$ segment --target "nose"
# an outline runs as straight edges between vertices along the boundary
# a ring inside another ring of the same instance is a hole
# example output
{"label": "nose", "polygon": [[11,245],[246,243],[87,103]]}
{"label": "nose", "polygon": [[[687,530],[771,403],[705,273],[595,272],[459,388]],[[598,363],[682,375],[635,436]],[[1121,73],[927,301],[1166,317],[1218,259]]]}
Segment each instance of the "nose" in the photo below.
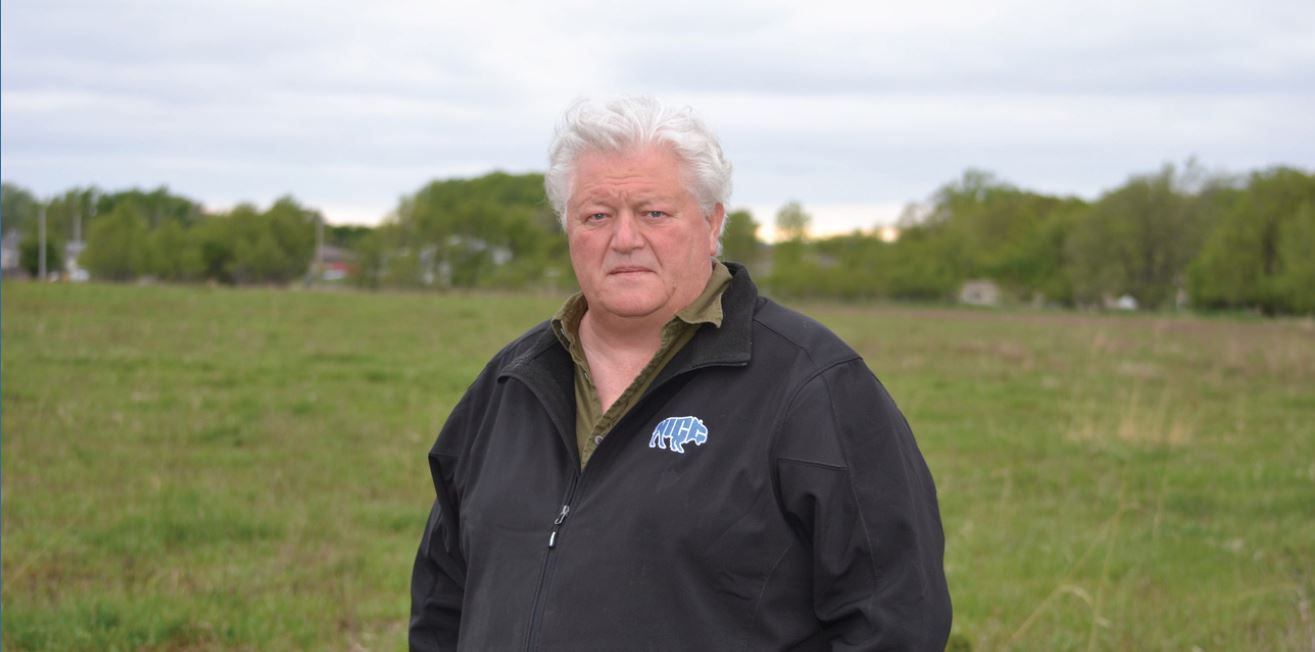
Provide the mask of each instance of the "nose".
{"label": "nose", "polygon": [[639,231],[637,216],[631,211],[627,210],[618,213],[618,219],[614,221],[615,227],[611,240],[611,248],[619,252],[629,252],[642,247],[644,243],[642,235]]}

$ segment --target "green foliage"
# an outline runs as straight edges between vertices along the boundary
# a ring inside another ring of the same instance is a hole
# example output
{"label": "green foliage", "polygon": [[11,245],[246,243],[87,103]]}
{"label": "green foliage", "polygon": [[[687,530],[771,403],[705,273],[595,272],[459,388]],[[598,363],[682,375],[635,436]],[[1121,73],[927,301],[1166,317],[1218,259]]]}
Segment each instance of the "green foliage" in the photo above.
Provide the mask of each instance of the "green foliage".
{"label": "green foliage", "polygon": [[228,241],[232,257],[224,267],[232,279],[240,283],[268,283],[283,284],[304,276],[314,255],[315,239],[315,221],[322,218],[302,207],[291,197],[283,197],[262,214],[252,205],[239,205],[228,216]]}
{"label": "green foliage", "polygon": [[[40,241],[38,235],[33,234],[26,237],[20,242],[20,267],[32,277],[38,277],[40,270]],[[48,237],[46,241],[45,267],[48,275],[61,271],[63,267],[63,248],[60,243]]]}
{"label": "green foliage", "polygon": [[0,187],[0,227],[5,234],[14,231],[25,233],[30,229],[35,230],[41,203],[29,190],[9,182],[4,182]]}
{"label": "green foliage", "polygon": [[151,234],[152,263],[149,269],[150,274],[161,280],[178,282],[199,280],[204,276],[205,267],[201,252],[200,242],[178,222],[170,220],[164,223]]}
{"label": "green foliage", "polygon": [[756,235],[760,225],[755,221],[750,211],[743,209],[730,212],[725,216],[726,223],[723,231],[721,256],[723,260],[735,261],[744,264],[752,270],[762,255],[762,244]]}
{"label": "green foliage", "polygon": [[361,241],[368,237],[375,229],[369,226],[357,225],[325,225],[325,240],[327,244],[350,250],[355,250],[359,248]]}
{"label": "green foliage", "polygon": [[765,283],[772,293],[782,297],[797,297],[820,293],[820,269],[830,266],[829,261],[820,260],[808,243],[808,229],[812,219],[800,202],[792,200],[783,205],[777,212],[775,218],[775,243],[772,249],[771,272]]}
{"label": "green foliage", "polygon": [[958,286],[969,277],[966,268],[966,246],[956,234],[941,225],[906,225],[893,249],[894,264],[890,266],[887,278],[887,286],[891,298],[929,302],[950,300]]}
{"label": "green foliage", "polygon": [[120,206],[126,204],[131,206],[147,223],[153,230],[168,221],[176,221],[188,228],[201,220],[204,214],[201,205],[191,199],[170,193],[164,186],[151,191],[135,189],[104,194],[91,188],[86,192],[95,199],[95,214],[108,214],[113,212]]}
{"label": "green foliage", "polygon": [[99,192],[95,187],[82,188],[76,187],[67,190],[45,202],[47,215],[47,229],[61,239],[72,241],[79,234],[85,241],[88,236],[88,230],[97,213],[97,199]]}
{"label": "green foliage", "polygon": [[1275,293],[1279,300],[1277,308],[1283,312],[1302,314],[1315,314],[1315,201],[1302,203],[1293,218],[1285,221],[1280,230],[1279,259],[1281,270],[1275,280]]}
{"label": "green foliage", "polygon": [[356,266],[350,280],[352,284],[358,287],[370,289],[376,289],[380,287],[384,279],[387,244],[385,237],[391,226],[381,226],[363,235],[356,241],[355,250],[358,257]]}
{"label": "green foliage", "polygon": [[[1143,309],[1177,308],[1183,298],[1198,309],[1254,310],[1269,314],[1315,313],[1311,216],[1315,211],[1315,176],[1289,167],[1260,171],[1239,182],[1207,175],[1192,161],[1184,167],[1165,166],[1159,173],[1136,176],[1092,202],[1023,190],[984,170],[970,169],[932,194],[926,203],[910,204],[900,219],[898,240],[883,243],[875,230],[818,239],[808,237],[812,218],[798,200],[785,203],[774,217],[778,240],[769,248],[757,239],[758,222],[745,209],[727,214],[721,257],[748,265],[766,290],[779,296],[952,302],[966,281],[993,280],[1006,303],[1095,306],[1128,293]],[[572,289],[574,283],[565,233],[543,196],[542,175],[493,173],[476,178],[436,180],[404,198],[380,227],[325,226],[325,241],[355,254],[351,282],[359,287]],[[93,188],[74,188],[43,203],[21,187],[4,183],[4,228],[34,235],[36,214],[45,205],[51,241],[68,239],[78,218],[89,228],[118,215],[116,225],[95,232],[120,240],[91,248],[103,279],[149,274],[165,280],[285,284],[306,276],[314,255],[317,214],[285,196],[265,211],[246,203],[225,214],[203,215],[198,204],[162,189],[103,193]],[[142,224],[150,234],[145,249],[124,242]],[[105,259],[109,250],[127,258],[116,262]],[[141,221],[128,224],[123,216],[132,213]]]}
{"label": "green foliage", "polygon": [[1039,294],[1051,300],[1063,301],[1071,295],[1063,269],[1066,263],[1062,244],[1072,223],[1072,215],[1085,205],[1080,200],[1058,198],[1025,191],[997,179],[988,172],[969,169],[958,182],[943,186],[936,194],[931,214],[924,224],[930,229],[943,229],[940,255],[953,256],[959,261],[955,269],[943,270],[940,286],[957,285],[972,278],[989,278],[1009,289],[1020,299]]}
{"label": "green foliage", "polygon": [[133,205],[122,202],[109,214],[93,224],[88,235],[87,246],[81,255],[79,262],[94,278],[119,281],[134,280],[149,270],[152,262],[150,236],[146,223]]}
{"label": "green foliage", "polygon": [[1277,168],[1252,174],[1244,187],[1220,192],[1215,200],[1222,213],[1218,226],[1210,234],[1190,270],[1190,287],[1193,300],[1204,307],[1231,309],[1257,309],[1265,313],[1310,312],[1315,298],[1315,285],[1309,282],[1309,270],[1315,246],[1309,235],[1309,215],[1315,211],[1315,177],[1290,168]]}
{"label": "green foliage", "polygon": [[369,276],[387,285],[471,288],[555,284],[569,264],[565,235],[543,196],[543,176],[538,174],[514,175],[497,172],[482,177],[431,182],[414,194],[403,198],[393,217],[382,229],[383,252]]}
{"label": "green foliage", "polygon": [[[135,191],[106,196],[101,203],[115,206],[111,213],[92,222],[82,262],[95,278],[124,281],[147,275],[170,281],[193,281],[207,279],[230,283],[265,283],[284,284],[302,277],[307,270],[315,248],[315,221],[321,218],[289,197],[281,198],[263,213],[250,204],[241,204],[228,213],[201,218],[190,217],[191,204],[165,194],[163,190],[148,194]],[[142,205],[159,207],[161,217],[153,229],[141,212]]]}
{"label": "green foliage", "polygon": [[1135,177],[1122,187],[1107,194],[1078,216],[1065,246],[1076,300],[1085,304],[1099,304],[1102,297],[1129,294],[1143,307],[1154,309],[1173,307],[1177,291],[1185,287],[1187,266],[1194,259],[1211,225],[1210,215],[1200,198],[1181,189],[1182,178],[1172,166],[1166,166],[1159,174]]}
{"label": "green foliage", "polygon": [[805,211],[800,201],[792,200],[782,206],[778,211],[775,217],[776,241],[786,241],[803,242],[808,234],[808,229],[811,224],[812,216]]}
{"label": "green foliage", "polygon": [[1018,300],[1069,301],[1072,294],[1065,269],[1064,243],[1076,212],[1085,205],[1080,200],[1057,198],[1020,190],[983,171],[968,170],[962,178],[939,189],[927,206],[909,205],[899,221],[900,237],[893,243],[882,242],[875,232],[860,232],[808,242],[802,238],[807,215],[796,201],[783,209],[787,238],[774,246],[771,291],[782,296],[821,296],[848,300],[883,298],[931,302],[952,301],[963,282],[981,277],[994,280]]}
{"label": "green foliage", "polygon": [[[888,295],[890,274],[895,263],[894,246],[862,232],[857,231],[850,234],[817,241],[812,245],[811,265],[793,272],[814,282],[815,286],[811,291],[805,287],[795,287],[791,293],[798,296],[819,295],[848,301],[874,299]],[[788,247],[794,243],[783,243]]]}

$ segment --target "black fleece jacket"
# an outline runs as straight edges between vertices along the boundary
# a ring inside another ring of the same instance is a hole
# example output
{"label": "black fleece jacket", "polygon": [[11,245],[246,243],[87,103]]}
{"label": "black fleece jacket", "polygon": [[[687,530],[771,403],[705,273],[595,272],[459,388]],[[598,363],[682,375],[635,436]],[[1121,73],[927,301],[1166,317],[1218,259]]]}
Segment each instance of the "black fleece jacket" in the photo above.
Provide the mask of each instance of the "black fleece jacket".
{"label": "black fleece jacket", "polygon": [[723,297],[724,325],[704,327],[662,371],[636,406],[619,421],[581,473],[575,439],[572,360],[544,322],[497,353],[452,412],[428,456],[436,495],[412,572],[411,650],[943,650],[952,612],[942,566],[943,538],[934,484],[905,419],[861,358],[821,324],[760,297],[744,268],[732,265],[733,281]]}

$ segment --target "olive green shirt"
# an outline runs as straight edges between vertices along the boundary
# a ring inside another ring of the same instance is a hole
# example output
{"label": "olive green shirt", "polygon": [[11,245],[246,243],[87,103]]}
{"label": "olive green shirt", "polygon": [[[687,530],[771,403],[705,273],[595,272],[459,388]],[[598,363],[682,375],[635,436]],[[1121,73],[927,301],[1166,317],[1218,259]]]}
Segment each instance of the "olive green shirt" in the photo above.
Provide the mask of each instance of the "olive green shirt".
{"label": "olive green shirt", "polygon": [[576,410],[576,436],[582,470],[594,451],[611,429],[636,403],[659,373],[692,338],[702,324],[710,324],[719,329],[723,318],[721,298],[731,279],[731,274],[725,265],[716,261],[708,283],[699,297],[679,312],[662,328],[660,346],[655,355],[606,412],[602,411],[600,401],[579,336],[579,325],[589,305],[581,293],[572,294],[551,321],[554,332],[573,359],[575,368],[574,379]]}

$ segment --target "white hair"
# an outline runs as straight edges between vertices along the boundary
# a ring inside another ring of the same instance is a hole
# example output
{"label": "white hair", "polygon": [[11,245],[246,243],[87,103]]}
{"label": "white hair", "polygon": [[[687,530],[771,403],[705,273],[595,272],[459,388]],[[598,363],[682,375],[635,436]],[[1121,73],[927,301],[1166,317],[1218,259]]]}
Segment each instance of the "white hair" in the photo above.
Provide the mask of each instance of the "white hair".
{"label": "white hair", "polygon": [[588,100],[578,100],[567,109],[557,127],[549,151],[549,168],[545,175],[545,190],[554,210],[565,227],[566,205],[572,190],[578,158],[585,152],[597,151],[621,153],[659,144],[670,145],[682,162],[689,179],[690,188],[706,217],[710,216],[716,204],[726,205],[730,197],[732,167],[713,132],[687,107],[676,109],[647,96],[622,97],[602,105]]}

